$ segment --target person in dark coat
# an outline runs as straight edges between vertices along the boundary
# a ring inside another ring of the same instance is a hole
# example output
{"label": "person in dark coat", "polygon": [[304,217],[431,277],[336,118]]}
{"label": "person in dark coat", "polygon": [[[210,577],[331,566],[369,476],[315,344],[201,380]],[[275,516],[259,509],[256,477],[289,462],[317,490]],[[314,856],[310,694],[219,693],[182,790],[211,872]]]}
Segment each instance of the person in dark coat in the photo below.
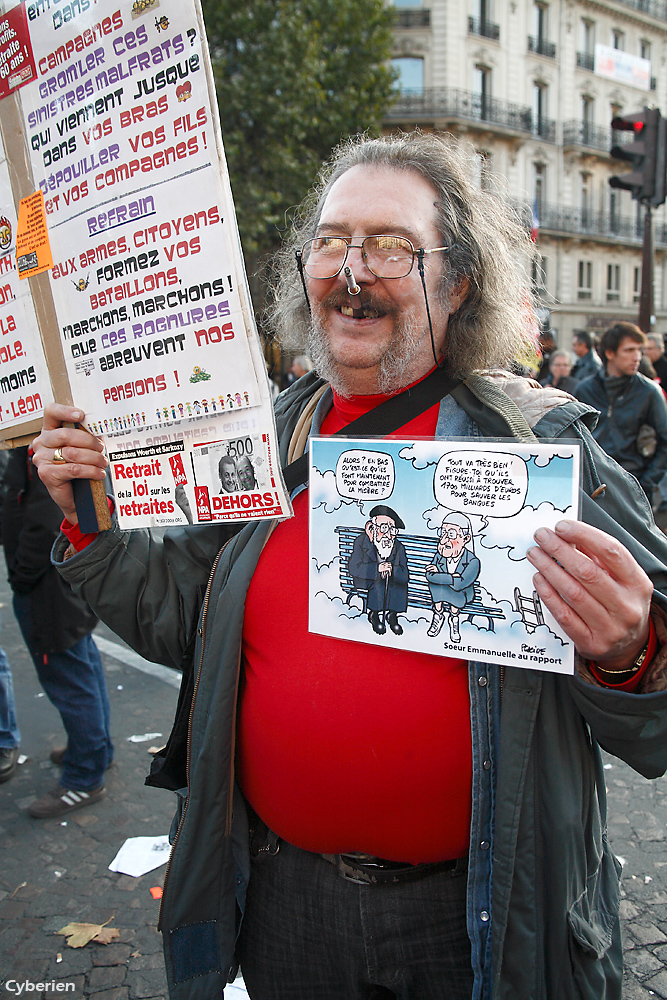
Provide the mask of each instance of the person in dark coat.
{"label": "person in dark coat", "polygon": [[51,565],[50,552],[61,522],[60,513],[32,466],[26,446],[11,452],[4,479],[1,525],[9,582],[12,588],[14,613],[46,694],[59,712],[68,738],[67,748],[52,751],[51,759],[63,767],[60,783],[29,807],[28,811],[34,818],[51,818],[97,802],[105,796],[104,773],[114,757],[109,728],[110,717],[108,695],[100,656],[90,633],[98,621],[86,603],[76,595]]}
{"label": "person in dark coat", "polygon": [[385,634],[387,625],[395,635],[404,633],[397,616],[407,610],[407,601],[409,573],[405,548],[397,537],[398,530],[406,528],[403,522],[393,509],[384,505],[376,505],[372,510],[364,531],[355,540],[349,563],[349,569],[356,588],[368,590],[367,607],[369,621],[377,634]]}
{"label": "person in dark coat", "polygon": [[543,384],[546,386],[550,385],[574,396],[578,381],[571,376],[572,364],[571,356],[568,351],[560,350],[554,350],[551,355],[549,361],[550,376]]}

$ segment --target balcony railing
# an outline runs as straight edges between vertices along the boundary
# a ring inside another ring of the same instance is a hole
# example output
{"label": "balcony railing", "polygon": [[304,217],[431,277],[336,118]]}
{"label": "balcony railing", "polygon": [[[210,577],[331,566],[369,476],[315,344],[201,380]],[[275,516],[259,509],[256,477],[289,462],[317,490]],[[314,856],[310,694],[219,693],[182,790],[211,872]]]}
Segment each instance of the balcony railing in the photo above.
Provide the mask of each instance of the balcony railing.
{"label": "balcony railing", "polygon": [[612,144],[611,129],[583,121],[573,120],[563,123],[563,146],[581,146],[604,151],[608,153]]}
{"label": "balcony railing", "polygon": [[530,52],[551,58],[555,58],[556,54],[556,47],[555,43],[550,42],[542,38],[533,36],[528,36],[528,49]]}
{"label": "balcony railing", "polygon": [[619,3],[634,10],[649,14],[654,17],[663,20],[667,20],[667,0],[618,0]]}
{"label": "balcony railing", "polygon": [[586,70],[593,71],[595,64],[595,55],[587,52],[577,52],[577,67]]}
{"label": "balcony railing", "polygon": [[468,33],[489,38],[493,40],[498,40],[500,31],[499,25],[486,20],[469,16],[468,21]]}
{"label": "balcony railing", "polygon": [[414,28],[426,28],[430,26],[430,9],[397,9],[395,13],[395,18],[394,23],[395,27],[407,29]]}
{"label": "balcony railing", "polygon": [[531,108],[453,88],[427,88],[423,90],[403,90],[384,116],[388,120],[414,121],[439,118],[460,119],[469,122],[476,122],[530,135],[534,135],[553,143],[556,139],[555,120],[535,116]]}
{"label": "balcony railing", "polygon": [[[607,239],[641,244],[643,236],[643,220],[639,220],[634,216],[622,216],[617,213],[603,212],[543,203],[539,212],[539,231]],[[656,244],[667,245],[667,225],[656,225],[654,235]],[[523,216],[529,217],[530,209],[524,205]]]}

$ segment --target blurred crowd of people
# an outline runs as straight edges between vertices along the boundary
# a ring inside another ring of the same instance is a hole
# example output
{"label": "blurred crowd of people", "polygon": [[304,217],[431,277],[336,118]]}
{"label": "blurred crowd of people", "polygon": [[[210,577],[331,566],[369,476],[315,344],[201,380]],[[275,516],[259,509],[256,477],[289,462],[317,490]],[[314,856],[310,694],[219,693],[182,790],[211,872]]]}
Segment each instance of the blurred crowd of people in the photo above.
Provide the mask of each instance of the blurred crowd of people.
{"label": "blurred crowd of people", "polygon": [[584,331],[575,333],[571,351],[556,347],[552,333],[541,334],[542,361],[537,377],[542,385],[557,388],[596,408],[600,415],[592,434],[599,445],[637,479],[653,509],[657,525],[667,532],[667,360],[663,335],[659,333],[644,334],[634,323],[618,322],[609,327],[599,340],[591,333]]}

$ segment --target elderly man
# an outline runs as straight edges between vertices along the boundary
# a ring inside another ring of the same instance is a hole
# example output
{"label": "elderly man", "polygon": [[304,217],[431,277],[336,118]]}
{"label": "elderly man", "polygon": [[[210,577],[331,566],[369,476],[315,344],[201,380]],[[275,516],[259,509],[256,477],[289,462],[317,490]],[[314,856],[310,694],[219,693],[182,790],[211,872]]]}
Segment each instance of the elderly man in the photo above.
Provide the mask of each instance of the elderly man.
{"label": "elderly man", "polygon": [[664,339],[662,334],[652,333],[648,333],[646,337],[647,342],[644,348],[644,353],[651,363],[663,389],[663,391],[667,390],[667,358],[664,352]]}
{"label": "elderly man", "polygon": [[474,585],[480,573],[480,563],[471,547],[472,531],[469,518],[463,513],[453,512],[447,515],[440,528],[437,552],[432,563],[425,568],[426,578],[434,605],[433,617],[426,634],[432,637],[437,636],[441,630],[447,611],[449,618],[449,630],[451,643],[460,643],[459,615],[461,609],[474,597]]}
{"label": "elderly man", "polygon": [[548,379],[543,383],[574,395],[577,385],[577,380],[571,377],[572,363],[572,359],[569,352],[562,350],[554,350],[550,356],[549,361],[549,368],[550,374]]}
{"label": "elderly man", "polygon": [[405,524],[393,509],[385,505],[377,505],[370,510],[370,518],[365,527],[365,531],[355,539],[348,567],[353,577],[355,586],[368,592],[366,605],[371,626],[377,634],[385,634],[387,623],[394,634],[403,635],[403,629],[398,620],[398,614],[407,610],[409,572],[405,548],[397,537],[398,529],[405,529]]}
{"label": "elderly man", "polygon": [[[61,571],[122,637],[145,656],[177,666],[194,658],[198,676],[184,690],[177,722],[154,783],[181,789],[182,805],[160,911],[168,976],[173,1000],[219,996],[239,959],[252,1000],[370,1000],[455,1000],[573,996],[620,998],[619,867],[608,846],[599,744],[651,777],[667,766],[667,619],[658,589],[667,587],[667,541],[655,530],[645,498],[588,434],[590,407],[499,370],[530,343],[525,306],[532,242],[500,200],[474,185],[471,159],[437,136],[416,134],[348,142],[334,156],[283,254],[274,318],[293,351],[306,348],[316,367],[276,401],[276,419],[284,463],[293,435],[345,433],[408,437],[573,438],[583,440],[582,519],[539,528],[528,553],[539,598],[570,637],[579,655],[574,677],[434,655],[316,635],[308,631],[308,490],[294,493],[294,518],[276,524],[214,525],[122,534],[116,527],[91,539],[79,531],[70,481],[78,476],[101,480],[107,463],[101,444],[84,430],[63,426],[85,416],[72,406],[50,405],[35,447],[35,462],[67,520],[53,556]],[[347,261],[362,292],[353,305],[342,270]],[[58,447],[68,464],[52,462]]]}

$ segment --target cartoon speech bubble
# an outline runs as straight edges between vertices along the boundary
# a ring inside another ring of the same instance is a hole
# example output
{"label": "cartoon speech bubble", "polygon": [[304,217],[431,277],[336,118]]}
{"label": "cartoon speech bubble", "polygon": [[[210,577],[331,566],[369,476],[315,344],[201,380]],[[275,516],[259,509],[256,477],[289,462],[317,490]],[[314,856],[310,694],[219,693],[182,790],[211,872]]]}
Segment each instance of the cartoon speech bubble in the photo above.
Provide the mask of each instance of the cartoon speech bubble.
{"label": "cartoon speech bubble", "polygon": [[336,486],[341,497],[356,500],[386,500],[392,493],[395,479],[395,471],[392,457],[388,454],[374,451],[358,450],[349,450],[340,455],[336,467]]}
{"label": "cartoon speech bubble", "polygon": [[521,457],[508,453],[461,450],[447,453],[438,462],[434,476],[434,494],[438,503],[447,508],[468,514],[497,517],[512,517],[522,509],[528,488],[528,473],[526,463]]}

